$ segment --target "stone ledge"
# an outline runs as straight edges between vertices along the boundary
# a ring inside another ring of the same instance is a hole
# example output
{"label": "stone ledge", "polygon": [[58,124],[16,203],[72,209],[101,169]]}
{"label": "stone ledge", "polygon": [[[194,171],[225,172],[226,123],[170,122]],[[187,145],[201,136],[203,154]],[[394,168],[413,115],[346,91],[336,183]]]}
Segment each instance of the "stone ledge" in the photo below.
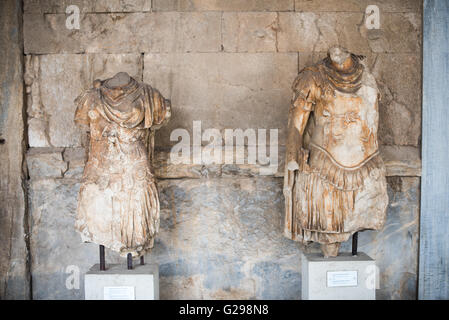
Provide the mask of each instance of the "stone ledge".
{"label": "stone ledge", "polygon": [[[269,177],[283,177],[284,159],[285,147],[279,146],[279,163],[277,170],[267,171],[270,167],[258,164],[174,164],[170,163],[170,156],[168,151],[156,151],[153,163],[153,168],[155,176],[159,179],[188,179],[211,178],[250,177],[264,176]],[[80,179],[84,170],[85,153],[83,148],[30,148],[27,154],[27,160],[30,178],[34,180],[51,178]],[[421,162],[419,149],[415,147],[401,146],[381,146],[381,155],[384,160],[387,171],[387,176],[402,176],[421,177]]]}

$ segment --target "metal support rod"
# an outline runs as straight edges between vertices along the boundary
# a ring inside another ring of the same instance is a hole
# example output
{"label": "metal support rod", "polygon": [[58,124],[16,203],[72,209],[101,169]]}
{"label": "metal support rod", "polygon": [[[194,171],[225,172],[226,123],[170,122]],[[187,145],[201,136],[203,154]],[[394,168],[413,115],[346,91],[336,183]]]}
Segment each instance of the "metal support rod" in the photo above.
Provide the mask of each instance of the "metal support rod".
{"label": "metal support rod", "polygon": [[103,245],[99,245],[100,264],[100,269],[101,271],[105,271],[106,270],[105,265],[105,249]]}
{"label": "metal support rod", "polygon": [[355,256],[357,255],[358,247],[358,232],[356,232],[353,234],[352,241],[352,255]]}
{"label": "metal support rod", "polygon": [[133,268],[132,255],[133,254],[129,253],[127,255],[127,266],[128,270],[132,270]]}
{"label": "metal support rod", "polygon": [[145,264],[144,260],[144,256],[142,255],[140,258],[140,265],[144,265]]}

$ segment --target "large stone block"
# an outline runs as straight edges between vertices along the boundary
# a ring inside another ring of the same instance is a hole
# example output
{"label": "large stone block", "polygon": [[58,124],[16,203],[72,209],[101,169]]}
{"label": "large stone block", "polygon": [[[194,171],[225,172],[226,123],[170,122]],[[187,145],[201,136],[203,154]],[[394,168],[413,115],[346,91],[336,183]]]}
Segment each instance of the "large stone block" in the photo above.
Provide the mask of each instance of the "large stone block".
{"label": "large stone block", "polygon": [[382,230],[378,232],[369,231],[363,232],[359,235],[359,248],[376,260],[376,264],[379,268],[380,281],[376,295],[378,299],[416,299],[417,292],[418,264],[419,227],[420,178],[415,177],[391,177],[387,179],[388,183],[388,192],[389,198],[388,215],[386,224]]}
{"label": "large stone block", "polygon": [[259,13],[225,12],[223,15],[223,47],[226,52],[276,52],[276,32],[278,27],[277,18],[278,14],[274,12],[266,13]]}
{"label": "large stone block", "polygon": [[81,237],[76,233],[74,228],[76,211],[77,197],[79,189],[79,184],[76,180],[56,179],[46,179],[42,180],[32,180],[29,186],[31,241],[32,251],[31,251],[33,290],[33,299],[83,299],[84,283],[82,276],[92,265],[98,261],[98,246],[91,244],[85,244],[81,242]]}
{"label": "large stone block", "polygon": [[30,298],[30,280],[28,254],[29,244],[28,240],[27,225],[28,216],[26,207],[27,195],[24,187],[26,176],[24,168],[24,155],[26,147],[25,126],[24,122],[26,110],[24,110],[24,98],[23,41],[21,33],[22,17],[22,3],[18,0],[2,0],[0,7],[0,25],[2,30],[0,34],[0,45],[2,56],[0,64],[0,199],[0,300],[10,299],[14,300]]}
{"label": "large stone block", "polygon": [[215,12],[207,12],[203,13],[197,12],[188,13],[184,12],[163,12],[159,13],[122,13],[100,14],[81,14],[80,30],[66,29],[66,14],[40,14],[32,13],[24,15],[24,34],[25,52],[29,54],[70,53],[131,53],[154,52],[216,52],[221,50],[221,13]]}
{"label": "large stone block", "polygon": [[281,225],[283,203],[282,192],[282,183],[281,179],[262,178],[260,179],[208,179],[163,181],[159,182],[162,213],[161,230],[153,253],[149,257],[151,261],[158,261],[160,266],[161,288],[161,299],[176,299],[180,298],[201,299],[300,299],[300,253],[295,243],[282,236]]}
{"label": "large stone block", "polygon": [[73,121],[75,109],[74,99],[85,90],[91,87],[93,80],[99,78],[104,79],[112,76],[119,71],[124,71],[140,80],[142,76],[142,58],[140,54],[125,54],[111,55],[107,54],[89,55],[61,54],[63,55],[45,55],[33,57],[32,62],[27,63],[27,72],[29,96],[28,102],[29,128],[29,143],[31,147],[72,147],[81,146],[82,138],[82,133],[75,125]]}
{"label": "large stone block", "polygon": [[275,0],[277,1],[269,0],[223,0],[219,1],[215,0],[153,0],[153,10],[156,11],[289,11],[294,10],[294,0]]}
{"label": "large stone block", "polygon": [[156,145],[164,147],[175,144],[169,141],[171,130],[178,128],[185,128],[192,134],[192,121],[201,120],[202,129],[213,128],[220,130],[227,128],[279,129],[279,142],[284,143],[287,117],[291,96],[291,84],[297,73],[297,54],[246,53],[232,54],[228,53],[210,54],[153,54],[145,55],[144,81],[159,89],[163,95],[172,101],[172,118],[167,126],[157,132],[156,137]]}
{"label": "large stone block", "polygon": [[28,173],[31,179],[52,178],[62,178],[64,174],[67,169],[67,163],[63,160],[62,153],[63,149],[37,148],[31,148],[28,152],[26,157],[27,161]]}
{"label": "large stone block", "polygon": [[87,160],[87,153],[85,148],[65,148],[63,153],[63,157],[64,161],[68,163],[68,170],[64,173],[64,177],[69,178],[74,178],[81,179],[84,169],[85,164]]}
{"label": "large stone block", "polygon": [[381,16],[381,28],[377,30],[367,30],[364,21],[364,13],[350,12],[299,12],[295,13],[281,12],[279,16],[278,48],[280,52],[287,52],[292,51],[307,52],[314,51],[318,52],[325,51],[332,45],[342,45],[351,51],[366,52],[410,52],[419,53],[421,46],[421,30],[420,13],[386,13]]}
{"label": "large stone block", "polygon": [[81,13],[94,12],[145,12],[151,10],[151,0],[74,0],[24,0],[24,13],[65,13],[68,6],[75,5],[79,8]]}
{"label": "large stone block", "polygon": [[342,11],[347,12],[365,12],[367,5],[375,5],[379,7],[381,13],[386,12],[421,12],[422,8],[422,0],[347,0],[328,0],[324,1],[320,0],[295,0],[295,11],[310,11],[317,12],[321,11],[338,12]]}
{"label": "large stone block", "polygon": [[380,29],[376,30],[368,30],[365,26],[365,22],[360,28],[360,33],[362,37],[367,39],[372,52],[385,53],[415,53],[417,54],[421,52],[422,26],[422,15],[419,13],[387,13],[381,15],[380,24]]}
{"label": "large stone block", "polygon": [[382,144],[397,145],[405,145],[418,146],[421,138],[421,61],[421,54],[378,54],[372,67],[372,71],[381,92],[381,99],[379,108],[380,116],[379,136]]}

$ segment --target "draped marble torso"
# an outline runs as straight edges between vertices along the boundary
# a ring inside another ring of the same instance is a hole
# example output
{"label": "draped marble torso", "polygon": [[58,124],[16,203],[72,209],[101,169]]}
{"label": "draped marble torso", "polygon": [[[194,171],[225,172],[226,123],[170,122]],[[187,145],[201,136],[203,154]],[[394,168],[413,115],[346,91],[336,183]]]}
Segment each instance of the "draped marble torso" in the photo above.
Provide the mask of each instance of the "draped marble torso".
{"label": "draped marble torso", "polygon": [[166,99],[155,89],[130,77],[129,83],[119,87],[110,87],[107,80],[94,82],[94,87],[81,94],[75,101],[77,107],[75,115],[75,123],[89,131],[88,159],[84,171],[79,195],[76,226],[84,242],[92,242],[103,245],[125,256],[129,253],[134,257],[142,255],[153,247],[155,238],[159,227],[159,202],[157,189],[150,167],[151,148],[153,132],[169,120],[171,113],[170,101]]}

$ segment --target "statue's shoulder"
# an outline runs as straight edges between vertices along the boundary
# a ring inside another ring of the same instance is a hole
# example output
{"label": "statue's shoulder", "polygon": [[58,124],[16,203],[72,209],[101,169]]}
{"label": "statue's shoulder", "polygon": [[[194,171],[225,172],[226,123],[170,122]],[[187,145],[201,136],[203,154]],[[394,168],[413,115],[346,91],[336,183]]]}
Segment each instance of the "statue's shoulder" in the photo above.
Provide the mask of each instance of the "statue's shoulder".
{"label": "statue's shoulder", "polygon": [[77,97],[74,101],[76,105],[82,105],[91,103],[93,104],[97,102],[99,98],[99,91],[102,84],[103,83],[99,80],[95,80],[93,83],[92,87],[85,90]]}
{"label": "statue's shoulder", "polygon": [[311,87],[319,84],[320,80],[320,75],[319,64],[314,64],[316,65],[309,66],[302,69],[297,76],[294,81],[292,87],[293,90],[296,91],[304,89],[306,87]]}

